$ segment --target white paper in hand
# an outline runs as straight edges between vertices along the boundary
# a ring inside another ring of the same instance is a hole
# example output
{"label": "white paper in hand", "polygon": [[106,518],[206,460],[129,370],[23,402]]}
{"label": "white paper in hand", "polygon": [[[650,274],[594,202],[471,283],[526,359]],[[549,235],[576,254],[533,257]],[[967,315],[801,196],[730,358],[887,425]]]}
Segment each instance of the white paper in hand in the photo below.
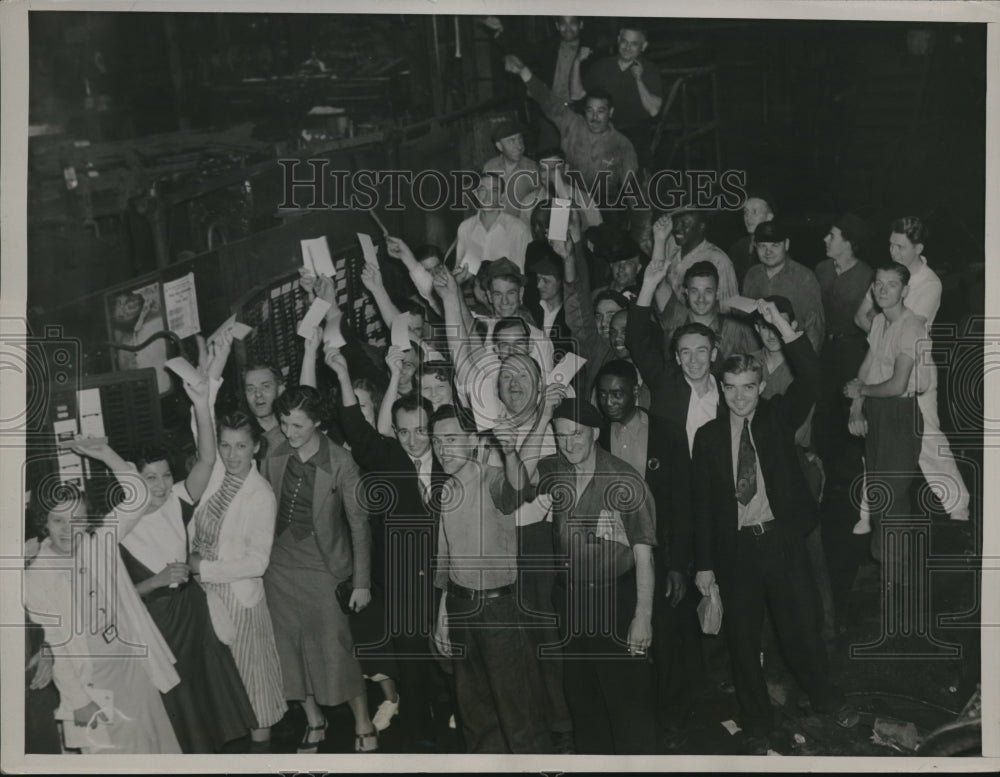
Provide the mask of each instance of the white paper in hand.
{"label": "white paper in hand", "polygon": [[205,379],[184,357],[176,357],[165,362],[164,366],[172,371],[176,374],[183,380],[194,385],[202,383]]}
{"label": "white paper in hand", "polygon": [[567,233],[569,222],[571,202],[569,199],[554,198],[550,212],[550,217],[547,236],[549,240],[565,241]]}
{"label": "white paper in hand", "polygon": [[566,354],[563,358],[552,370],[546,379],[547,384],[557,383],[568,387],[574,377],[588,360],[572,352]]}
{"label": "white paper in hand", "polygon": [[376,248],[370,236],[364,233],[356,233],[364,255],[365,263],[378,268],[378,262]]}
{"label": "white paper in hand", "polygon": [[326,237],[322,236],[317,238],[302,240],[301,243],[304,265],[312,271],[316,276],[336,277],[336,271],[330,253]]}
{"label": "white paper in hand", "polygon": [[298,336],[308,339],[313,335],[314,329],[322,323],[327,312],[331,308],[330,304],[317,296],[299,325],[297,332]]}
{"label": "white paper in hand", "polygon": [[482,262],[481,256],[473,250],[468,250],[464,255],[460,264],[460,266],[466,267],[471,275],[475,276],[478,272]]}
{"label": "white paper in hand", "polygon": [[409,326],[411,322],[411,315],[408,313],[400,313],[393,321],[391,329],[391,344],[399,348],[405,352],[411,349]]}
{"label": "white paper in hand", "polygon": [[724,302],[730,309],[737,310],[747,314],[751,314],[757,311],[757,301],[741,295],[735,295],[726,299]]}

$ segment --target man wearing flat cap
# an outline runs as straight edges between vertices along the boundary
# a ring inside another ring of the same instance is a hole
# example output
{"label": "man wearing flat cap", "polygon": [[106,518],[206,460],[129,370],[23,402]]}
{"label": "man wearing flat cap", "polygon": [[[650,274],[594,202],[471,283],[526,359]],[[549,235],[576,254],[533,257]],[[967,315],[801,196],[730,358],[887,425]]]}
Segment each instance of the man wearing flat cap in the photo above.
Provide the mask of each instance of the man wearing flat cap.
{"label": "man wearing flat cap", "polygon": [[530,216],[533,204],[537,201],[537,192],[540,181],[540,171],[537,162],[524,156],[524,127],[518,122],[508,119],[504,119],[494,126],[491,132],[491,139],[499,154],[486,162],[483,166],[483,172],[496,174],[502,178],[505,184],[504,201],[504,212],[520,219],[530,227]]}
{"label": "man wearing flat cap", "polygon": [[813,272],[791,258],[789,253],[790,237],[787,227],[779,220],[761,222],[755,229],[754,236],[759,263],[748,270],[743,285],[743,294],[754,299],[778,295],[788,298],[798,315],[801,327],[813,345],[814,351],[818,352],[823,342],[825,321],[820,286]]}
{"label": "man wearing flat cap", "polygon": [[656,742],[653,671],[647,655],[652,643],[652,603],[655,580],[653,550],[657,543],[654,502],[644,478],[634,468],[596,445],[604,419],[593,405],[578,398],[562,400],[554,410],[552,423],[559,453],[538,462],[538,492],[551,494],[553,501],[553,527],[556,558],[565,568],[557,574],[555,593],[562,635],[566,697],[573,717],[578,753],[633,754],[655,752]]}

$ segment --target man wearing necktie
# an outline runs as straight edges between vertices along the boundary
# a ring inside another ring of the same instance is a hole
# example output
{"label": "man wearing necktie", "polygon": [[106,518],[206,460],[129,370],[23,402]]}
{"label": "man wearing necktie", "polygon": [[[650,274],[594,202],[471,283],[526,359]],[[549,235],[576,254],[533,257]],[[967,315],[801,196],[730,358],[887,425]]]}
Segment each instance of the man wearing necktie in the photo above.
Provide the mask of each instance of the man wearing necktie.
{"label": "man wearing necktie", "polygon": [[819,364],[809,340],[791,327],[772,302],[758,301],[758,310],[766,322],[779,331],[795,378],[784,395],[763,399],[762,365],[752,356],[737,354],[724,361],[722,387],[728,412],[702,426],[695,435],[692,466],[695,525],[695,582],[700,592],[707,596],[713,583],[718,583],[742,727],[749,738],[766,737],[774,728],[773,714],[759,657],[765,605],[769,611],[790,669],[808,696],[815,712],[833,712],[839,705],[841,693],[831,684],[826,651],[820,635],[821,612],[804,539],[817,522],[817,508],[798,463],[794,435],[814,404],[820,382]]}

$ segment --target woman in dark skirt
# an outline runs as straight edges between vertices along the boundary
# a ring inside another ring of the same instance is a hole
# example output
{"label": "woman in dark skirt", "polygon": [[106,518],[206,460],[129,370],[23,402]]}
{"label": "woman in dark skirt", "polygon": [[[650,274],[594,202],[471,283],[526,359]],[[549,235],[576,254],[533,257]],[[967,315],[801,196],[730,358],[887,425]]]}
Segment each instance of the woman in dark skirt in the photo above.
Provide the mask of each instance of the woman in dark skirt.
{"label": "woman in dark skirt", "polygon": [[[119,542],[122,559],[136,589],[175,656],[181,682],[162,698],[184,753],[213,753],[230,741],[241,738],[258,724],[230,649],[219,640],[213,628],[205,592],[196,580],[189,579],[187,526],[208,483],[217,452],[209,412],[208,384],[184,385],[192,400],[197,428],[198,458],[185,481],[174,483],[165,450],[149,446],[141,450],[135,465],[151,496],[144,515]],[[98,459],[121,461],[110,449],[89,447],[86,452]],[[117,476],[121,468],[111,467]]]}
{"label": "woman in dark skirt", "polygon": [[308,723],[298,752],[315,752],[326,735],[326,720],[321,707],[347,703],[355,719],[355,752],[370,752],[378,748],[377,733],[370,719],[362,670],[355,655],[348,618],[338,605],[335,590],[348,579],[352,588],[346,607],[357,613],[370,603],[371,528],[358,496],[359,471],[348,452],[331,441],[318,428],[324,416],[324,403],[316,388],[302,386],[286,390],[273,405],[286,441],[267,453],[261,471],[271,484],[278,501],[276,532],[264,581],[281,668],[286,699],[301,701]]}

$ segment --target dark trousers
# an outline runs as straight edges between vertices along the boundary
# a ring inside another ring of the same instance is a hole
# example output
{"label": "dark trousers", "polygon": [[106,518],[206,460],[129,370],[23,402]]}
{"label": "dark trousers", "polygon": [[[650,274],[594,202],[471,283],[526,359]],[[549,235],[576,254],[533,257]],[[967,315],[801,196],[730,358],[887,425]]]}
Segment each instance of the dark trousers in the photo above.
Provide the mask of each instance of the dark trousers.
{"label": "dark trousers", "polygon": [[875,559],[891,565],[895,561],[884,557],[882,524],[895,518],[910,516],[912,511],[911,490],[920,476],[919,461],[921,442],[922,416],[915,397],[895,397],[891,398],[866,398],[865,403],[865,415],[868,422],[868,431],[865,439],[867,485],[870,493],[869,502],[872,524],[871,551]]}
{"label": "dark trousers", "polygon": [[541,673],[544,709],[548,730],[557,733],[572,732],[573,726],[564,691],[563,657],[559,644],[560,638],[553,598],[554,572],[543,567],[551,565],[553,559],[552,528],[547,521],[518,528],[519,554],[519,605],[522,612],[523,624]]}
{"label": "dark trousers", "polygon": [[454,663],[455,688],[467,749],[471,753],[552,753],[552,741],[546,725],[542,702],[542,682],[527,634],[520,624],[521,615],[515,594],[476,602],[448,594],[446,603],[450,639],[455,649],[464,651],[464,656]]}
{"label": "dark trousers", "polygon": [[654,672],[649,656],[629,656],[627,644],[628,629],[634,614],[636,601],[636,584],[634,574],[627,574],[608,587],[577,586],[567,588],[558,577],[554,589],[564,647],[564,673],[566,698],[573,720],[577,752],[584,754],[650,754],[656,752],[655,697]]}
{"label": "dark trousers", "polygon": [[815,706],[827,709],[833,702],[837,694],[830,682],[827,655],[820,634],[820,614],[817,595],[806,549],[802,539],[785,537],[780,529],[758,536],[745,532],[739,532],[736,556],[727,562],[718,564],[715,571],[722,601],[726,634],[733,670],[734,685],[742,716],[741,727],[751,736],[766,735],[774,725],[773,712],[760,660],[762,629],[766,607],[778,637],[786,663]]}
{"label": "dark trousers", "polygon": [[699,691],[704,678],[705,671],[697,609],[700,596],[694,584],[690,583],[685,596],[675,608],[665,595],[663,586],[658,584],[654,600],[653,617],[654,634],[652,652],[657,678],[657,706],[661,714],[668,719],[682,718],[691,710],[695,696]]}

